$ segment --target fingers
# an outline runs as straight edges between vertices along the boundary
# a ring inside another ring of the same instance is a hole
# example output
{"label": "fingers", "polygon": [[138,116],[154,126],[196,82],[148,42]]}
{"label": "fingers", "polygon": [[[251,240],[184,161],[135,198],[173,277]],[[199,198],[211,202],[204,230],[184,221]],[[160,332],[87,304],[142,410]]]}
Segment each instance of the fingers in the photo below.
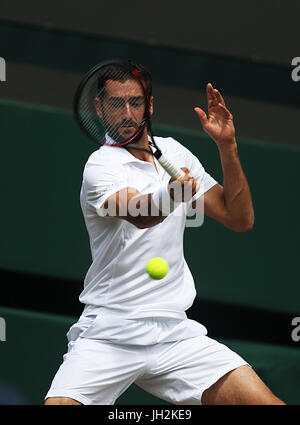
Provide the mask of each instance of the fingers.
{"label": "fingers", "polygon": [[188,169],[184,167],[180,168],[184,171],[185,175],[177,179],[171,179],[169,185],[170,194],[175,201],[181,202],[185,202],[189,201],[192,197],[199,189],[199,185],[198,181],[193,178],[190,174]]}
{"label": "fingers", "polygon": [[203,128],[204,126],[205,128],[205,124],[206,125],[208,120],[207,117],[206,113],[200,108],[199,107],[195,107],[194,110],[197,114],[199,118]]}
{"label": "fingers", "polygon": [[181,170],[184,171],[185,175],[184,176],[179,178],[178,180],[183,181],[189,181],[193,179],[193,178],[190,174],[188,169],[186,167],[182,167]]}
{"label": "fingers", "polygon": [[[209,112],[212,108],[217,107],[221,105],[225,107],[226,108],[225,102],[221,94],[217,89],[213,88],[212,84],[208,83],[206,87],[207,100],[208,104],[208,110]],[[198,116],[203,126],[207,125],[208,118],[205,112],[201,109],[202,108],[196,107],[194,109]]]}
{"label": "fingers", "polygon": [[213,87],[211,83],[208,83],[207,86],[207,91],[209,94],[210,98],[214,99],[213,100],[214,106],[216,106],[220,103],[226,107],[225,102],[221,94],[218,90]]}
{"label": "fingers", "polygon": [[228,119],[233,119],[233,117],[229,110],[226,107],[226,106],[220,103],[218,105],[222,114],[225,119],[230,120]]}
{"label": "fingers", "polygon": [[211,83],[208,83],[206,87],[206,92],[208,105],[208,109],[213,108],[211,107],[217,106],[218,102],[212,86]]}
{"label": "fingers", "polygon": [[186,167],[182,167],[181,170],[185,173],[184,176],[183,176],[179,178],[174,178],[174,177],[170,179],[170,182],[177,181],[177,180],[181,182],[187,181],[191,179],[192,179],[192,177],[189,173],[189,171]]}
{"label": "fingers", "polygon": [[189,170],[185,167],[181,167],[181,168],[185,173],[189,173]]}
{"label": "fingers", "polygon": [[[212,107],[214,112],[216,111],[215,108],[219,108],[220,111],[224,118],[228,119],[232,119],[233,118],[230,112],[226,107],[226,105],[223,97],[219,91],[213,87],[211,83],[207,83],[206,89],[208,106],[209,117],[212,112]],[[197,107],[194,108],[194,109],[198,116],[204,129],[207,125],[209,120],[206,114],[201,108]]]}
{"label": "fingers", "polygon": [[216,97],[219,104],[221,104],[226,107],[225,102],[220,92],[216,89],[214,89],[214,92]]}
{"label": "fingers", "polygon": [[218,106],[219,103],[226,107],[225,102],[221,94],[218,90],[213,87],[211,83],[208,83],[207,86],[207,90],[206,88],[207,93],[208,101],[211,106]]}

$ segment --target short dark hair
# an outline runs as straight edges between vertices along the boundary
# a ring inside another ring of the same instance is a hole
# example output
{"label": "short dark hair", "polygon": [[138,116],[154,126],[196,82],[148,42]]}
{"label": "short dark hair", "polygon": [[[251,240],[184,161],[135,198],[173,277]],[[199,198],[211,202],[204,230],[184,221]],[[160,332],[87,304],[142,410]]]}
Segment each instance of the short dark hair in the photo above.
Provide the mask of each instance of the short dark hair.
{"label": "short dark hair", "polygon": [[117,61],[106,64],[108,65],[103,66],[101,74],[98,79],[98,95],[100,99],[104,96],[105,84],[107,80],[112,80],[119,81],[123,82],[129,79],[135,79],[136,77],[132,71],[138,71],[139,76],[141,80],[145,82],[145,89],[146,95],[149,101],[152,95],[152,77],[150,72],[142,65],[130,60],[125,61]]}

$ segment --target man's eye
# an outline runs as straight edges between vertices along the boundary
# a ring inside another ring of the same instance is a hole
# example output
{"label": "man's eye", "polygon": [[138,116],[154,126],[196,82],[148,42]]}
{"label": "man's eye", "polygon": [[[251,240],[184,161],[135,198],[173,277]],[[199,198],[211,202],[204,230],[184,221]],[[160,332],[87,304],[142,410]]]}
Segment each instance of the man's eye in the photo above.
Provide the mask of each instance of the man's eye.
{"label": "man's eye", "polygon": [[135,108],[139,107],[143,105],[143,99],[134,99],[130,101],[130,106],[134,107]]}
{"label": "man's eye", "polygon": [[123,106],[122,102],[118,101],[114,101],[110,102],[111,107],[115,109],[122,108]]}

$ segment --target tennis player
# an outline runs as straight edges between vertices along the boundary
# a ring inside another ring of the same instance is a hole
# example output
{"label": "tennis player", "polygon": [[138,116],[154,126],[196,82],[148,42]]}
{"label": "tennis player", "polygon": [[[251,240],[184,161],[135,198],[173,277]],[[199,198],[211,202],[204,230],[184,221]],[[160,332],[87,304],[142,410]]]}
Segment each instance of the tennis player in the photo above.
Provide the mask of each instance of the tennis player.
{"label": "tennis player", "polygon": [[[134,383],[155,396],[174,404],[284,404],[261,380],[247,361],[226,346],[207,336],[207,330],[202,324],[187,318],[185,311],[193,304],[196,293],[192,275],[184,258],[183,236],[187,215],[191,209],[204,210],[205,215],[214,219],[233,231],[240,232],[249,231],[254,225],[254,214],[249,187],[240,163],[233,119],[219,91],[207,83],[208,116],[201,108],[195,108],[203,129],[217,144],[223,173],[223,186],[207,173],[198,159],[180,143],[172,138],[155,137],[155,141],[163,154],[184,171],[184,177],[172,179],[149,152],[123,147],[102,146],[90,156],[84,169],[81,193],[81,205],[90,241],[92,263],[87,273],[80,299],[85,306],[81,316],[68,332],[68,350],[45,398],[45,404],[79,404],[112,405],[130,385]],[[122,108],[117,107],[105,118],[108,128],[117,128],[121,139],[134,133],[143,120],[144,110],[137,100],[143,95],[140,85],[131,79],[121,81],[111,78],[105,82],[105,100],[95,99],[95,107],[100,118],[105,114],[106,103],[116,99],[122,100]],[[169,264],[169,273],[162,280],[152,280],[145,271],[146,264],[152,257],[163,257]],[[147,88],[150,101],[150,116],[153,112],[153,98],[151,94],[151,76],[145,68],[136,64]],[[151,149],[146,128],[136,142],[139,146]]]}

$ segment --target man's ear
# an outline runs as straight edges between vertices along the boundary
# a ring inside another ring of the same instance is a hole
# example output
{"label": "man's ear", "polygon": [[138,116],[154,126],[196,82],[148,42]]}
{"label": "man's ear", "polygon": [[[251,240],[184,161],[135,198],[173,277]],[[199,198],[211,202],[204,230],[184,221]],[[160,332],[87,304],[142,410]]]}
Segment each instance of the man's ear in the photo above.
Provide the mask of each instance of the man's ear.
{"label": "man's ear", "polygon": [[96,111],[97,115],[101,118],[102,118],[102,114],[100,106],[100,102],[98,97],[97,96],[94,100],[94,104]]}
{"label": "man's ear", "polygon": [[150,117],[152,116],[153,112],[153,96],[151,96],[149,104],[149,111]]}

